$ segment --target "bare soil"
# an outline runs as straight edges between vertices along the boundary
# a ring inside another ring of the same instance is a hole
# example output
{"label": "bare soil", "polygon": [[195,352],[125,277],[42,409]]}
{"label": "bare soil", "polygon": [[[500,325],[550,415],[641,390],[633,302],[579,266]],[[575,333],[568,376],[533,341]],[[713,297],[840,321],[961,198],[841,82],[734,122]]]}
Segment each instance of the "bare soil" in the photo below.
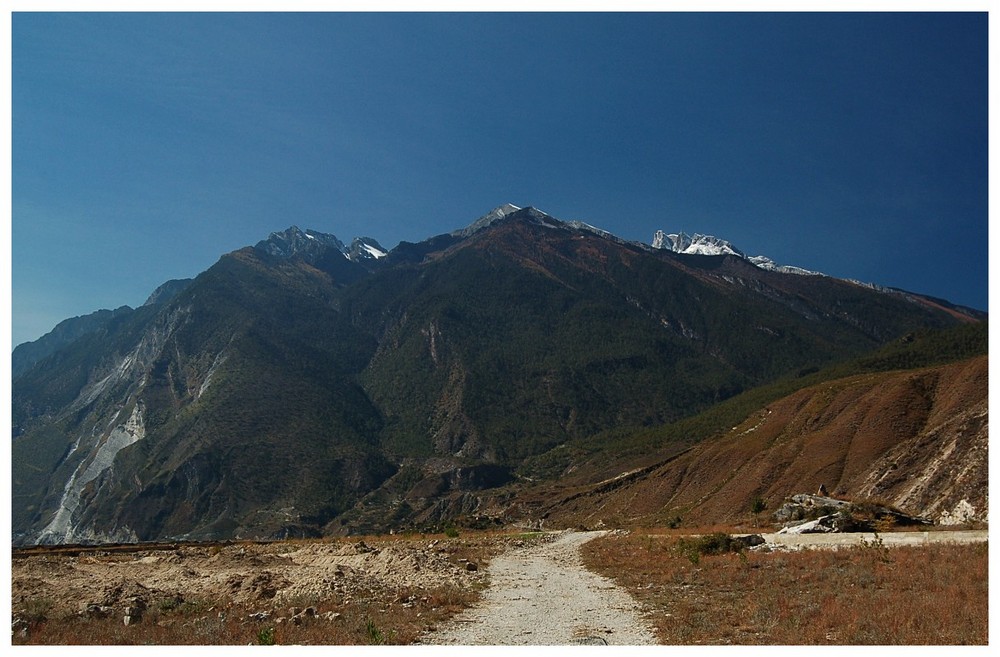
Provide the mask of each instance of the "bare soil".
{"label": "bare soil", "polygon": [[[209,618],[218,626],[218,636],[208,635],[195,643],[254,642],[257,631],[301,622],[341,624],[360,609],[365,612],[354,622],[362,627],[351,632],[328,633],[330,643],[406,643],[475,600],[488,583],[485,566],[494,554],[539,540],[533,535],[487,534],[452,538],[446,536],[358,538],[329,541],[286,541],[269,543],[183,544],[149,546],[61,547],[15,550],[12,555],[12,612],[15,643],[143,643],[150,639],[143,626],[158,636],[165,625],[204,625]],[[311,637],[295,636],[294,642],[325,642],[324,631],[316,630]],[[223,621],[254,626],[243,632],[220,626]],[[114,633],[98,627],[100,621],[116,624]],[[87,632],[64,629],[87,621]],[[172,642],[185,638],[182,632],[165,637]],[[122,634],[121,626],[138,628],[130,634]]]}

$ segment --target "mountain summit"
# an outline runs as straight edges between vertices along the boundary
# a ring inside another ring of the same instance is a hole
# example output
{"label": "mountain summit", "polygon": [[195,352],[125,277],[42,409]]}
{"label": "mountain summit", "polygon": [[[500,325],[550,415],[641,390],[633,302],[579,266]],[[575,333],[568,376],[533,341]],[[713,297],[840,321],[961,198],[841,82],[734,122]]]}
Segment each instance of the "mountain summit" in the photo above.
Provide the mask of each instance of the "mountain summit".
{"label": "mountain summit", "polygon": [[314,264],[332,251],[338,252],[352,262],[376,261],[387,255],[387,250],[372,237],[356,237],[348,246],[334,235],[309,229],[303,230],[294,225],[284,231],[271,233],[268,238],[257,243],[253,248],[258,252],[274,257],[286,259],[300,257]]}
{"label": "mountain summit", "polygon": [[259,251],[275,257],[286,258],[297,256],[314,256],[332,247],[344,253],[346,247],[336,236],[319,232],[309,229],[303,230],[294,225],[283,231],[271,233],[268,238],[257,243],[254,248]]}
{"label": "mountain summit", "polygon": [[543,211],[530,206],[523,208],[508,203],[494,209],[481,217],[465,228],[452,232],[451,236],[463,238],[471,236],[487,228],[508,220],[519,220],[552,227],[563,224]]}
{"label": "mountain summit", "polygon": [[458,237],[467,237],[522,209],[512,204],[506,203],[492,210],[486,214],[480,217],[466,227],[452,232],[452,235]]}

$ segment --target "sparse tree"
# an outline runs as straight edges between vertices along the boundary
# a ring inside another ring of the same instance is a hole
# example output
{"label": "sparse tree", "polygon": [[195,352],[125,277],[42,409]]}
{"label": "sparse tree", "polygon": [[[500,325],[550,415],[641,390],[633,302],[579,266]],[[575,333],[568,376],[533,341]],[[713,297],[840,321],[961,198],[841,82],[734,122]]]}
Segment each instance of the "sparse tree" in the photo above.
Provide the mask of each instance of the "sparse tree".
{"label": "sparse tree", "polygon": [[759,514],[766,510],[767,504],[765,500],[760,496],[755,496],[752,501],[750,507],[751,512],[754,518],[754,528],[758,527]]}

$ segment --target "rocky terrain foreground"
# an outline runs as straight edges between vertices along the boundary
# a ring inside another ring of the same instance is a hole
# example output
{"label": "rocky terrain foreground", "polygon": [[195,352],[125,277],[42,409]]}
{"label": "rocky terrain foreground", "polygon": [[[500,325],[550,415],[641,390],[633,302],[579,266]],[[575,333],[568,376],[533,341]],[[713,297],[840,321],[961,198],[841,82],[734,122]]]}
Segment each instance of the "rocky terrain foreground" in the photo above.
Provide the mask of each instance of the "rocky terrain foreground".
{"label": "rocky terrain foreground", "polygon": [[[608,531],[567,531],[545,533],[346,538],[329,540],[195,544],[36,547],[14,551],[12,562],[12,635],[15,643],[91,644],[110,643],[229,643],[406,643],[480,645],[641,645],[658,643],[645,609],[619,584],[584,567],[580,547]],[[986,542],[987,530],[971,531],[916,531],[881,534],[766,534],[758,537],[765,552],[854,546]],[[618,578],[619,567],[604,574]]]}
{"label": "rocky terrain foreground", "polygon": [[[640,645],[657,643],[635,600],[612,581],[588,571],[582,564],[579,546],[608,532],[569,532],[482,536],[472,539],[448,538],[377,538],[261,543],[131,545],[96,547],[41,547],[14,552],[12,585],[15,634],[27,639],[32,618],[43,604],[46,621],[108,619],[123,626],[197,622],[199,616],[216,617],[233,616],[247,625],[341,623],[343,606],[372,604],[385,614],[391,606],[419,605],[428,601],[420,592],[485,590],[482,600],[449,622],[428,624],[416,642],[429,644],[498,645]],[[469,544],[488,566],[458,554],[471,554]],[[194,614],[169,614],[187,606]]]}
{"label": "rocky terrain foreground", "polygon": [[28,640],[29,626],[40,621],[93,620],[114,619],[118,626],[195,624],[206,619],[234,619],[247,624],[275,625],[340,621],[343,610],[354,608],[370,609],[379,622],[394,610],[424,609],[429,619],[443,616],[438,611],[451,597],[484,588],[488,578],[480,564],[493,553],[529,544],[534,536],[494,535],[470,539],[439,537],[341,539],[334,541],[300,541],[62,547],[40,547],[14,551],[12,557],[12,608],[15,639]]}

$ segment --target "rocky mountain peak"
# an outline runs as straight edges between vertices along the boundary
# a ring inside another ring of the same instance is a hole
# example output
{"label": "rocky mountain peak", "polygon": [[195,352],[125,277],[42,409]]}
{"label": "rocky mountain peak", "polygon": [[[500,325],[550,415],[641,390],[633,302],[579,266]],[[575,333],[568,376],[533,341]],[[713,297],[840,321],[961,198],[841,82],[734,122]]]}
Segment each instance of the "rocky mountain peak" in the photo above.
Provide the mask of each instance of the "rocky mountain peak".
{"label": "rocky mountain peak", "polygon": [[729,241],[709,235],[696,234],[690,236],[683,232],[668,234],[659,229],[654,235],[652,246],[658,249],[664,249],[679,253],[710,255],[735,255],[743,258],[747,257],[744,252],[732,245]]}
{"label": "rocky mountain peak", "polygon": [[521,208],[509,203],[505,203],[480,217],[463,229],[458,230],[453,232],[452,235],[458,237],[468,237],[516,212],[520,211]]}
{"label": "rocky mountain peak", "polygon": [[303,230],[294,225],[283,231],[271,233],[268,238],[257,243],[254,248],[258,251],[273,256],[283,258],[290,258],[297,255],[315,256],[331,247],[345,253],[345,245],[335,235],[323,233],[309,229]]}
{"label": "rocky mountain peak", "polygon": [[767,270],[800,275],[820,275],[819,273],[798,267],[785,265],[779,265],[767,256],[749,256],[730,242],[726,240],[709,235],[696,234],[690,236],[683,232],[668,234],[661,230],[657,230],[654,234],[652,248],[667,250],[677,253],[715,256],[720,255],[732,255],[745,259],[759,268]]}
{"label": "rocky mountain peak", "polygon": [[344,254],[350,259],[355,262],[374,260],[380,259],[386,256],[388,252],[378,241],[370,237],[356,237]]}
{"label": "rocky mountain peak", "polygon": [[468,237],[500,222],[520,221],[532,224],[550,227],[558,227],[567,225],[541,210],[531,206],[520,208],[508,203],[494,209],[465,228],[450,234],[455,237]]}

